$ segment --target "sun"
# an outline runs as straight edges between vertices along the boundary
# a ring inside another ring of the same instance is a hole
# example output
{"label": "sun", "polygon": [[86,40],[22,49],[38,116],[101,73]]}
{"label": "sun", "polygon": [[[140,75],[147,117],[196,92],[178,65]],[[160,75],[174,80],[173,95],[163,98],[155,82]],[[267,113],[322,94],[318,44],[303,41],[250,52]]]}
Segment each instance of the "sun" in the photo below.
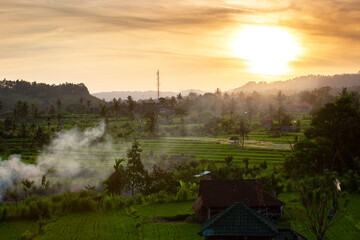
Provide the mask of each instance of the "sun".
{"label": "sun", "polygon": [[296,60],[296,57],[300,54],[301,48],[299,44],[291,33],[283,29],[274,27],[262,26],[250,26],[244,28],[238,33],[233,42],[232,50],[235,56],[247,60],[249,67],[249,71],[253,73],[268,75],[280,75],[288,72],[288,63],[291,61]]}

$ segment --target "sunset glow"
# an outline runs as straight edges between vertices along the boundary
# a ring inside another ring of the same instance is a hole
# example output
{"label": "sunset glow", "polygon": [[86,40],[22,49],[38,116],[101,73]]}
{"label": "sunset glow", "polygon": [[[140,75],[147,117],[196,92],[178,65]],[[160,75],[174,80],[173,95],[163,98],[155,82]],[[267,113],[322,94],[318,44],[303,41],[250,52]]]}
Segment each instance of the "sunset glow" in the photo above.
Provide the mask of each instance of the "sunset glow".
{"label": "sunset glow", "polygon": [[66,82],[85,83],[91,92],[122,90],[152,90],[156,88],[155,79],[156,70],[160,70],[163,90],[178,91],[188,89],[199,89],[211,91],[221,86],[222,90],[236,88],[250,81],[279,81],[310,74],[333,74],[358,72],[360,59],[360,5],[358,0],[336,1],[293,1],[289,0],[279,1],[249,0],[235,1],[225,0],[161,1],[157,0],[149,2],[142,0],[125,1],[101,0],[56,1],[34,0],[1,0],[0,29],[0,79],[19,79],[56,84]]}
{"label": "sunset glow", "polygon": [[293,36],[288,32],[279,28],[264,26],[252,26],[244,28],[233,42],[233,49],[235,56],[247,60],[248,62],[250,72],[255,73],[269,75],[280,75],[288,72],[288,62],[295,60],[300,53],[301,49]]}

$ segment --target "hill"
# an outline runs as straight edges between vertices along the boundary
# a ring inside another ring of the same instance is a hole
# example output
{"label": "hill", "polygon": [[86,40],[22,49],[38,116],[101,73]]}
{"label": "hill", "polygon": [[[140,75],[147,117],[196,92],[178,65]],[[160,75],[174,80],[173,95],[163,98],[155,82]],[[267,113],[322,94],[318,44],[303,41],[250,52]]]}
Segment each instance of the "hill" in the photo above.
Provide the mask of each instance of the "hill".
{"label": "hill", "polygon": [[[129,96],[131,96],[134,100],[147,99],[157,99],[157,92],[155,91],[114,91],[110,92],[105,92],[93,93],[92,95],[100,99],[105,99],[106,101],[110,101],[114,98],[117,99],[122,98],[120,99],[125,99]],[[180,93],[178,92],[174,92],[168,91],[166,92],[160,92],[160,97],[175,97]],[[206,92],[199,90],[188,89],[190,90],[186,90],[179,92],[183,95],[181,96],[186,96],[190,93],[193,92],[202,94]]]}
{"label": "hill", "polygon": [[62,109],[71,112],[77,112],[82,108],[91,106],[97,108],[102,101],[90,94],[86,86],[82,83],[78,84],[67,83],[58,85],[52,85],[41,83],[31,82],[33,83],[21,80],[12,81],[4,79],[3,81],[0,81],[0,100],[2,104],[2,112],[4,112],[12,110],[17,101],[25,101],[29,104],[35,103],[40,111],[49,111],[51,104],[56,108],[58,99],[60,99],[62,105]]}
{"label": "hill", "polygon": [[289,92],[290,91],[294,92],[299,91],[306,90],[310,90],[323,87],[328,86],[332,88],[342,88],[344,87],[351,88],[360,86],[360,73],[355,74],[341,74],[329,76],[319,75],[310,75],[297,77],[289,80],[283,81],[277,81],[269,83],[263,82],[253,82],[255,81],[248,82],[244,85],[238,88],[233,89],[233,93],[244,92],[251,92],[255,91],[260,92],[268,92],[281,90]]}

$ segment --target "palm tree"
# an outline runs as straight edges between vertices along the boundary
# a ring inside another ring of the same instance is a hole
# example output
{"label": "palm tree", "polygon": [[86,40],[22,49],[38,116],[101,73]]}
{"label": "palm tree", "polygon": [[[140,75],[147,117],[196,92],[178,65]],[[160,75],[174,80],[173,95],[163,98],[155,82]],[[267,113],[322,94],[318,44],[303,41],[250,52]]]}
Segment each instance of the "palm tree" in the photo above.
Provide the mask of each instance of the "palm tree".
{"label": "palm tree", "polygon": [[183,94],[179,93],[176,98],[177,98],[177,99],[180,104],[183,99],[182,95]]}
{"label": "palm tree", "polygon": [[134,114],[134,112],[133,112],[135,108],[135,101],[133,101],[132,97],[129,95],[127,99],[128,105],[129,118],[130,118],[132,124],[132,128],[133,128]]}
{"label": "palm tree", "polygon": [[113,110],[115,117],[116,125],[116,129],[117,127],[118,121],[118,117],[119,103],[114,97],[112,101],[113,106]]}
{"label": "palm tree", "polygon": [[60,100],[59,98],[57,101],[57,105],[58,111],[61,111],[62,105],[61,101]]}
{"label": "palm tree", "polygon": [[245,138],[250,131],[244,119],[240,119],[240,121],[237,127],[237,131],[240,135],[240,136],[242,139],[242,149],[244,149],[244,142]]}

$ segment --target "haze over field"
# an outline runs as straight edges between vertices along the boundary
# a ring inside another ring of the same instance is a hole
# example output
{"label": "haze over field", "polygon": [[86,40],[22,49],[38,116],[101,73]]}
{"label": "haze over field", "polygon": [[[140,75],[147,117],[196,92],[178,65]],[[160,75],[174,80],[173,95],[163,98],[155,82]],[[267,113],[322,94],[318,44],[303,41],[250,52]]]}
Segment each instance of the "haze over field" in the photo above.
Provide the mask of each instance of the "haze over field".
{"label": "haze over field", "polygon": [[19,0],[1,0],[0,78],[18,79],[59,84],[64,82],[85,83],[91,92],[122,90],[139,91],[155,89],[156,70],[160,69],[161,89],[176,92],[191,88],[213,92],[218,86],[222,89],[230,89],[240,86],[250,80],[265,81],[285,80],[297,76],[311,74],[330,74],[359,71],[360,57],[360,2],[356,0],[334,1],[330,0],[316,1],[308,0],[266,1],[262,0],[250,1],[217,0],[203,1],[146,1],[142,0],[128,1],[98,0],[60,1],[38,0],[31,1]]}
{"label": "haze over field", "polygon": [[[41,178],[45,175],[50,178],[51,185],[56,185],[57,182],[62,184],[57,187],[56,191],[62,191],[68,189],[75,191],[82,189],[88,184],[99,184],[111,171],[113,162],[116,157],[124,157],[126,153],[126,149],[113,149],[112,139],[105,134],[105,123],[101,122],[98,126],[81,131],[76,128],[66,131],[60,131],[46,148],[42,150],[36,160],[36,165],[25,163],[21,161],[21,155],[10,155],[6,161],[0,161],[0,203],[2,202],[5,191],[14,184],[18,184],[22,179],[27,178],[35,181],[36,186],[40,185]],[[64,180],[69,181],[64,184]],[[100,140],[103,136],[104,140]],[[95,161],[93,156],[96,156]]]}

